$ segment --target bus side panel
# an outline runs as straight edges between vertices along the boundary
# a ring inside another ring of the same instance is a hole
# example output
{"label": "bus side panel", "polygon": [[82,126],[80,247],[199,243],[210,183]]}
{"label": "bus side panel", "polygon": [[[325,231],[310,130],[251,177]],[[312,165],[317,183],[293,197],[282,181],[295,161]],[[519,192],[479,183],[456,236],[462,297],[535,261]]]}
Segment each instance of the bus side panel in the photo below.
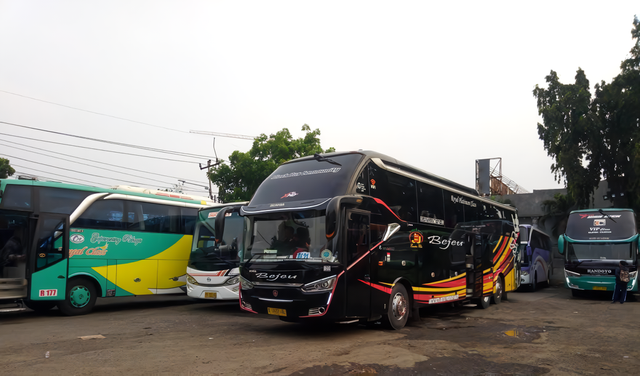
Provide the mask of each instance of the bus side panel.
{"label": "bus side panel", "polygon": [[494,249],[494,256],[493,260],[494,264],[494,285],[498,277],[502,275],[504,279],[504,290],[505,292],[517,290],[516,271],[514,265],[515,260],[513,250],[515,246],[515,238],[512,236],[502,236],[500,240]]}
{"label": "bus side panel", "polygon": [[64,259],[44,269],[37,271],[31,275],[31,282],[30,299],[35,300],[61,300],[65,299],[67,277],[68,260]]}
{"label": "bus side panel", "polygon": [[84,275],[93,278],[98,283],[99,287],[98,296],[103,297],[105,296],[106,286],[107,279],[93,268],[107,267],[107,260],[101,259],[102,260],[81,259],[76,257],[69,260],[69,278],[71,278]]}
{"label": "bus side panel", "polygon": [[[185,292],[179,288],[186,284],[186,271],[193,240],[193,235],[183,235],[176,241],[172,239],[175,243],[170,247],[158,255],[150,258],[158,260],[158,272],[157,289],[155,293],[160,294],[181,293]],[[158,236],[170,237],[175,237],[175,235],[163,234],[158,234]],[[166,243],[170,244],[168,240]]]}

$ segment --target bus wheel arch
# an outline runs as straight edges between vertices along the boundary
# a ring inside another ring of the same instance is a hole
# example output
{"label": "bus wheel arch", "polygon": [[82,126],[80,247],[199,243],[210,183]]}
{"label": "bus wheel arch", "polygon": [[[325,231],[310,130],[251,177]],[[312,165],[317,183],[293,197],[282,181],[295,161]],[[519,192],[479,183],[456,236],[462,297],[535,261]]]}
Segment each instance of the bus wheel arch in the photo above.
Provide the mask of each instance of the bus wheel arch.
{"label": "bus wheel arch", "polygon": [[391,292],[387,309],[386,320],[390,329],[399,330],[405,326],[411,313],[412,301],[404,282],[396,282],[393,287]]}
{"label": "bus wheel arch", "polygon": [[59,302],[58,305],[59,310],[65,315],[70,316],[87,314],[93,309],[98,295],[99,286],[94,279],[86,276],[79,276],[70,279],[67,283],[67,289],[64,300]]}

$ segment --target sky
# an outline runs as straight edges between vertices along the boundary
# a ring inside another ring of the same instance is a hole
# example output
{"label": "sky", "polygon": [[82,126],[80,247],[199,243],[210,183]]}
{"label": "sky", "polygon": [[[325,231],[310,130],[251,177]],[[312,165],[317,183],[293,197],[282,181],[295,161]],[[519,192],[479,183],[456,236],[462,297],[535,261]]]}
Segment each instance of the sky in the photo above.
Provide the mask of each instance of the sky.
{"label": "sky", "polygon": [[[35,175],[44,180],[72,182],[97,186],[127,185],[163,189],[183,184],[186,193],[208,196],[208,183],[202,166],[217,157],[226,160],[233,151],[247,152],[253,144],[250,138],[288,128],[295,138],[304,137],[303,123],[321,131],[321,147],[340,151],[375,150],[419,168],[474,188],[476,159],[501,158],[502,174],[527,191],[565,187],[556,181],[550,169],[552,162],[537,135],[538,111],[532,91],[536,85],[546,87],[545,76],[556,70],[562,83],[573,83],[577,68],[583,68],[592,87],[602,81],[610,82],[620,71],[620,63],[629,56],[633,17],[640,14],[639,1],[493,1],[487,2],[383,1],[60,1],[0,0],[0,157],[7,158],[18,173]],[[161,149],[161,153],[118,144]],[[191,131],[234,135],[215,137]]]}

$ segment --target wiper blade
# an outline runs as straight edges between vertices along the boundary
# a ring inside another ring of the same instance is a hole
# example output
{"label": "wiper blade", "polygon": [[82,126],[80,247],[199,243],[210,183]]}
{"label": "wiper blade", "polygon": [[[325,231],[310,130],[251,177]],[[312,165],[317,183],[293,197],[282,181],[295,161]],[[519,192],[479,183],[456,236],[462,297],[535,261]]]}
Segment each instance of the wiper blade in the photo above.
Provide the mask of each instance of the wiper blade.
{"label": "wiper blade", "polygon": [[341,164],[325,157],[324,157],[317,153],[314,154],[314,159],[321,162],[326,162],[340,166],[341,166]]}
{"label": "wiper blade", "polygon": [[615,223],[617,223],[612,217],[607,214],[601,209],[599,209],[599,213],[604,216],[609,218],[610,219]]}

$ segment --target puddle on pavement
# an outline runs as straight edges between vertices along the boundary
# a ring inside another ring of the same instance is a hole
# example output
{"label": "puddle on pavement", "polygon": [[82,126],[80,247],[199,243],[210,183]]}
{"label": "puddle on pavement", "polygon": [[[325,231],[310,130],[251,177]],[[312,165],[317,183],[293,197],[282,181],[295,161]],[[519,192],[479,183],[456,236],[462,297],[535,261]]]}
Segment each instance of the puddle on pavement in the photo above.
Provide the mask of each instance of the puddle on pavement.
{"label": "puddle on pavement", "polygon": [[517,329],[514,329],[506,331],[503,333],[511,337],[515,337],[517,338],[522,333]]}

